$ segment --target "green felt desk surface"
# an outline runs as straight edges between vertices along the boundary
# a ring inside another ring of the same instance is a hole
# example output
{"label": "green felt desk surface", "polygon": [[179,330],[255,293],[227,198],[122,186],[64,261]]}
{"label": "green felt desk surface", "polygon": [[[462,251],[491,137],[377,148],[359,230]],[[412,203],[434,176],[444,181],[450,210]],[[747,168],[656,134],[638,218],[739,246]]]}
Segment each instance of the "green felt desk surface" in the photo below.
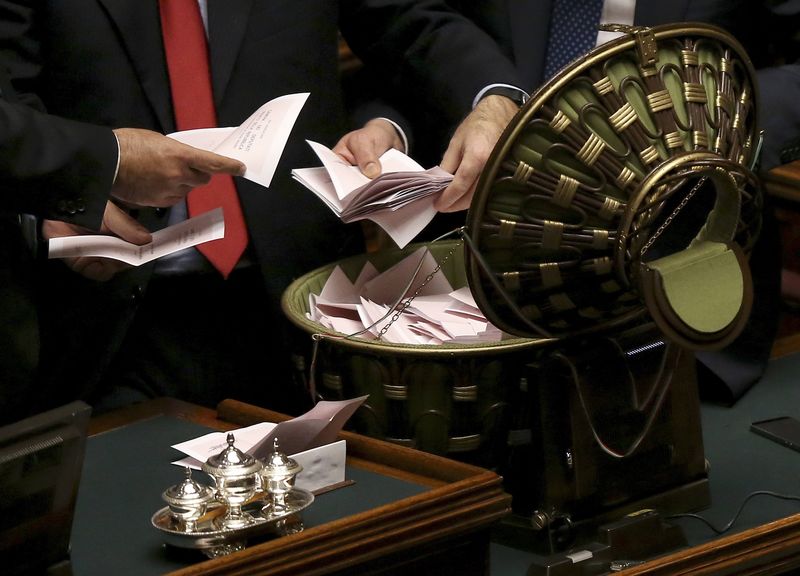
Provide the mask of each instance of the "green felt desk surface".
{"label": "green felt desk surface", "polygon": [[[193,551],[177,551],[162,545],[161,534],[149,524],[152,514],[165,505],[161,499],[161,491],[182,480],[182,469],[169,463],[182,456],[171,445],[207,433],[210,429],[188,421],[166,416],[159,416],[91,437],[88,442],[72,537],[72,559],[74,576],[145,576],[165,573],[203,560],[203,556]],[[426,490],[423,486],[348,466],[346,470],[347,479],[354,480],[355,484],[322,494],[303,515],[305,525],[309,527],[381,506]]]}
{"label": "green felt desk surface", "polygon": [[[749,493],[756,491],[772,491],[800,497],[800,453],[753,433],[750,429],[752,422],[784,415],[800,419],[800,353],[771,361],[762,380],[732,407],[701,405],[705,454],[709,464],[709,476],[712,500],[711,507],[700,513],[717,526],[722,526],[728,522]],[[760,495],[749,501],[729,533],[735,533],[780,518],[800,512],[800,501],[786,501]],[[714,534],[695,521],[681,521],[691,544],[704,542],[714,538]]]}

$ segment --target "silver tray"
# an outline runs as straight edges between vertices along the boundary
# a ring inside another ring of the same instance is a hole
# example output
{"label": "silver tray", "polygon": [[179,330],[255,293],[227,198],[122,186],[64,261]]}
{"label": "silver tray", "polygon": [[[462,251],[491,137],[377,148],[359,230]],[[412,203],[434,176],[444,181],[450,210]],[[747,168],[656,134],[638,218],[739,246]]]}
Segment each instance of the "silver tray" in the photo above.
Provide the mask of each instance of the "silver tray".
{"label": "silver tray", "polygon": [[247,541],[253,538],[268,535],[279,536],[301,531],[303,527],[300,513],[314,501],[314,496],[311,492],[298,488],[294,488],[286,496],[286,512],[282,514],[266,516],[260,511],[268,501],[266,496],[252,500],[243,506],[243,510],[249,513],[254,519],[252,523],[240,528],[232,529],[222,529],[214,523],[215,519],[222,516],[223,503],[214,502],[210,504],[204,517],[197,522],[195,531],[185,531],[170,512],[169,507],[165,507],[154,513],[151,519],[152,525],[161,532],[167,544],[182,548],[197,549],[212,557],[228,554],[245,548]]}

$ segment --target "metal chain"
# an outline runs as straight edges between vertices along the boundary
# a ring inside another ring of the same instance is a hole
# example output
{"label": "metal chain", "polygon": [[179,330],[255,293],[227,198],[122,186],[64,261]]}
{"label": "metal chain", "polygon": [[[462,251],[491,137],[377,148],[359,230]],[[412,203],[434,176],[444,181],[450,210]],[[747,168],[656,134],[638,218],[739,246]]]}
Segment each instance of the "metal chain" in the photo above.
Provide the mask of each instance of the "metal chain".
{"label": "metal chain", "polygon": [[450,250],[427,276],[424,280],[404,302],[398,304],[398,308],[387,323],[382,327],[377,336],[379,342],[391,326],[406,310],[422,289],[425,286],[432,280],[436,273],[440,271],[442,267],[454,253],[457,248],[463,244],[457,241]]}
{"label": "metal chain", "polygon": [[704,176],[697,182],[674,210],[648,239],[645,245],[640,251],[639,258],[641,259],[652,245],[683,209],[708,178]]}

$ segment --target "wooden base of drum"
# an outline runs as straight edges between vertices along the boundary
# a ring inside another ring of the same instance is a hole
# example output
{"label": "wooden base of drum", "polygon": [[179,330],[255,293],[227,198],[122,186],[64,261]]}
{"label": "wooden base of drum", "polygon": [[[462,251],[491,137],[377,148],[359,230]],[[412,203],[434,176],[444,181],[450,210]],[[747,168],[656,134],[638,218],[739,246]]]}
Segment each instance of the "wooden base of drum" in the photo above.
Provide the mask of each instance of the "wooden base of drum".
{"label": "wooden base of drum", "polygon": [[548,554],[573,546],[577,542],[595,539],[598,526],[646,508],[665,514],[697,510],[709,505],[710,498],[704,454],[693,354],[673,348],[672,352],[645,327],[615,340],[594,338],[546,352],[528,366],[528,412],[518,415],[518,423],[527,422],[527,428],[513,430],[508,437],[528,440],[513,446],[507,464],[500,471],[513,498],[514,516],[497,531],[501,540],[513,540],[513,545]]}
{"label": "wooden base of drum", "polygon": [[355,432],[493,469],[503,477],[505,490],[513,496],[513,517],[498,531],[517,546],[549,555],[584,539],[594,540],[598,526],[644,508],[653,508],[664,514],[701,509],[710,503],[693,354],[663,342],[653,324],[642,324],[611,337],[599,336],[489,355],[398,355],[382,350],[349,350],[332,342],[320,344],[317,359],[317,390],[324,399],[350,398],[369,393],[369,399],[348,422]]}

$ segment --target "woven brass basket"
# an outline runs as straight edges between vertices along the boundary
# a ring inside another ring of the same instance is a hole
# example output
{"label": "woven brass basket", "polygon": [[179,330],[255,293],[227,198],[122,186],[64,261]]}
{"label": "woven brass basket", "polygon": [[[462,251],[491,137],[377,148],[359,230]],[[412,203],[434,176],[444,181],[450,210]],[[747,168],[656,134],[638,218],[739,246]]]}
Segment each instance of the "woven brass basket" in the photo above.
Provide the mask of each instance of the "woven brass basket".
{"label": "woven brass basket", "polygon": [[[318,395],[326,399],[350,398],[369,393],[369,398],[352,419],[356,430],[365,434],[438,454],[456,454],[462,459],[492,465],[495,458],[492,454],[505,444],[510,418],[509,406],[519,392],[523,363],[530,358],[530,351],[547,342],[542,339],[511,338],[504,341],[472,344],[406,345],[333,334],[307,318],[309,293],[319,294],[333,268],[338,264],[353,280],[367,260],[383,271],[418,249],[418,244],[403,249],[352,257],[315,270],[297,279],[284,292],[282,306],[291,321],[309,334],[320,334],[316,359],[315,384]],[[441,270],[455,289],[466,285],[462,250],[456,241],[439,241],[428,246],[437,263],[445,260]]]}
{"label": "woven brass basket", "polygon": [[626,34],[569,65],[532,96],[503,134],[484,170],[468,218],[468,235],[472,239],[467,266],[469,283],[478,305],[497,327],[518,335],[561,338],[596,332],[608,332],[649,315],[668,339],[695,350],[725,347],[739,333],[750,312],[752,286],[746,258],[760,230],[762,191],[751,169],[757,154],[755,74],[748,57],[736,40],[719,28],[698,24],[682,24],[650,28],[614,27]]}

